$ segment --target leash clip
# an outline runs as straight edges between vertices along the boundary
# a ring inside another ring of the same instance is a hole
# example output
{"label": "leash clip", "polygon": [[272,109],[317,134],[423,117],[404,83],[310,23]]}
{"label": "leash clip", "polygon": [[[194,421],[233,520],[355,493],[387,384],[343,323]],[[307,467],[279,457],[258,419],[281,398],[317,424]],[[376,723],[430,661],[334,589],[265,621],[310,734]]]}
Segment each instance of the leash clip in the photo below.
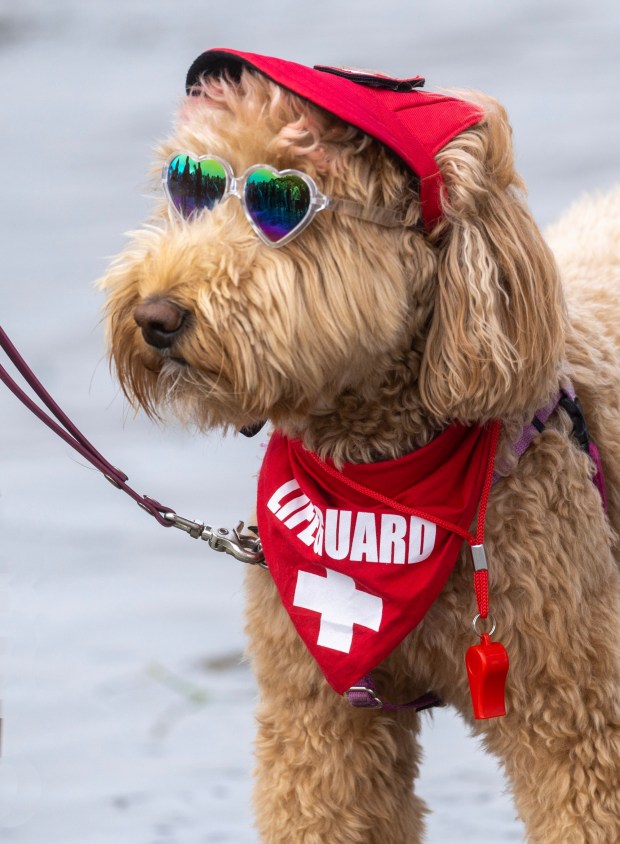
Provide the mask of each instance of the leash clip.
{"label": "leash clip", "polygon": [[200,538],[208,543],[213,550],[230,554],[236,559],[247,564],[256,565],[267,568],[261,543],[258,536],[243,534],[244,524],[241,520],[235,529],[213,527],[181,516],[173,512],[166,512],[163,517],[174,526],[186,532],[193,538]]}
{"label": "leash clip", "polygon": [[235,529],[221,528],[214,529],[208,526],[203,530],[201,538],[209,543],[210,547],[214,550],[230,554],[236,559],[247,564],[256,565],[267,568],[264,555],[259,537],[242,534],[244,524],[241,520]]}

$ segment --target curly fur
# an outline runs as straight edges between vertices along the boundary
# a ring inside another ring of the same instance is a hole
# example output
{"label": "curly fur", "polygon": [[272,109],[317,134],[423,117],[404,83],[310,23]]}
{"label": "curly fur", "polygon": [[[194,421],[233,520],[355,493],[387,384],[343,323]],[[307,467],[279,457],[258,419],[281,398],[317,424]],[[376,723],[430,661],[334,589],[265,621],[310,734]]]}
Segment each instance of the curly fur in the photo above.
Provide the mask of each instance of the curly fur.
{"label": "curly fur", "polygon": [[[433,689],[464,716],[504,766],[531,844],[611,844],[620,840],[620,577],[616,536],[620,531],[620,317],[615,286],[620,279],[620,192],[579,204],[550,233],[558,264],[531,218],[513,162],[509,127],[504,110],[487,96],[468,94],[484,107],[485,120],[455,139],[436,156],[446,183],[443,219],[429,236],[421,230],[417,181],[377,142],[262,78],[245,72],[237,83],[227,79],[202,83],[184,103],[173,135],[157,150],[160,164],[174,149],[221,155],[239,174],[256,162],[305,170],[327,195],[395,209],[405,221],[401,229],[388,229],[332,212],[320,213],[303,235],[278,251],[265,247],[252,232],[236,199],[186,223],[170,219],[163,201],[104,277],[111,348],[121,384],[130,399],[154,415],[169,409],[199,427],[239,427],[265,419],[334,461],[366,462],[400,456],[425,443],[454,419],[469,423],[499,418],[504,422],[503,477],[492,492],[487,519],[492,602],[512,664],[505,718],[473,723],[464,667],[473,604],[470,565],[463,555],[426,618],[377,671],[380,687],[395,700]],[[250,647],[261,691],[258,715],[256,812],[263,841],[311,844],[400,844],[422,840],[425,807],[412,789],[420,761],[417,715],[354,711],[328,688],[283,611],[268,573],[252,570],[247,576]],[[609,489],[609,520],[591,481],[593,466],[571,439],[568,418],[559,410],[518,464],[508,459],[511,438],[568,375],[573,378],[601,453]],[[132,316],[137,305],[150,296],[166,296],[189,314],[187,327],[169,353],[147,346]]]}

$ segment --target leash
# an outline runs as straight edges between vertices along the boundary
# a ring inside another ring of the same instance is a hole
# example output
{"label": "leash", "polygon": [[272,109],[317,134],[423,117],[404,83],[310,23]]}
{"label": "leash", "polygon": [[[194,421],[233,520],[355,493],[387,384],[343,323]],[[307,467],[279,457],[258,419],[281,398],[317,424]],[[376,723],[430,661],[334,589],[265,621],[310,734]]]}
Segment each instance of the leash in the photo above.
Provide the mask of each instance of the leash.
{"label": "leash", "polygon": [[199,538],[207,542],[213,550],[226,553],[245,563],[266,567],[259,536],[243,534],[244,523],[240,521],[235,529],[217,528],[180,516],[171,508],[146,495],[141,495],[128,484],[128,475],[109,463],[76,426],[55,401],[39,380],[18,351],[2,327],[0,325],[0,346],[17,371],[49,413],[41,407],[22,389],[5,368],[0,363],[0,379],[15,397],[43,423],[100,472],[114,487],[123,491],[164,527],[175,527],[183,531],[193,538]]}

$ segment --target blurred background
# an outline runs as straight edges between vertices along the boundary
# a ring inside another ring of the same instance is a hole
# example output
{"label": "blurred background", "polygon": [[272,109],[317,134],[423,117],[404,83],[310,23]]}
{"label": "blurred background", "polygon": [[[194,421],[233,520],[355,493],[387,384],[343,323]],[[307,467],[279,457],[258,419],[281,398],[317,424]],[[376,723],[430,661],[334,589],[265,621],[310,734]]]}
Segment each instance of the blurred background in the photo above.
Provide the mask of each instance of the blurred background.
{"label": "blurred background", "polygon": [[[500,98],[512,118],[518,165],[529,186],[532,208],[543,226],[583,192],[601,190],[619,181],[620,4],[611,0],[459,0],[386,0],[215,2],[148,0],[0,0],[0,155],[3,162],[0,210],[0,322],[57,400],[110,460],[125,470],[138,490],[165,501],[182,514],[230,527],[251,510],[262,439],[199,437],[177,428],[162,429],[129,411],[107,367],[100,315],[102,298],[92,284],[124,242],[124,232],[139,226],[149,207],[147,174],[155,141],[169,130],[190,63],[206,47],[227,46],[313,63],[357,65],[404,76],[424,74],[430,87],[478,87]],[[175,531],[163,530],[86,466],[0,387],[0,691],[4,720],[0,781],[0,839],[8,844],[158,844],[255,843],[250,804],[255,686],[248,664],[243,662],[242,566]],[[419,789],[431,808],[429,844],[523,841],[523,833],[504,790],[502,775],[450,712],[424,717],[425,768]]]}

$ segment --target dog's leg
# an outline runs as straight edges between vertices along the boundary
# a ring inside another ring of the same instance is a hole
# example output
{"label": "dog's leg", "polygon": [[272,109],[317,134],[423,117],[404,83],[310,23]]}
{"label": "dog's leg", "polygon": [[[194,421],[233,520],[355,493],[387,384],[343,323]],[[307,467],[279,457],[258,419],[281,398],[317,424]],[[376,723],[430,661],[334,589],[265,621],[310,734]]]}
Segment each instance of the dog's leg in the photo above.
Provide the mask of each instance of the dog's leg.
{"label": "dog's leg", "polygon": [[492,571],[491,597],[511,659],[507,698],[508,716],[477,724],[488,747],[501,758],[514,790],[517,807],[525,823],[530,844],[609,844],[620,841],[620,574],[612,553],[613,540],[596,492],[588,477],[585,457],[556,432],[544,434],[523,459],[518,476],[504,482],[488,512],[488,534]]}
{"label": "dog's leg", "polygon": [[[533,676],[524,677],[513,661],[512,684],[521,686],[510,695],[510,714],[504,719],[488,724],[486,742],[488,748],[500,756],[513,787],[515,802],[526,827],[530,844],[609,844],[620,841],[620,713],[618,709],[618,690],[620,686],[615,654],[605,645],[603,653],[597,646],[605,633],[585,623],[577,635],[591,636],[591,642],[575,643],[575,649],[562,655],[553,652],[550,658],[556,665],[548,672],[535,669]],[[591,605],[591,619],[603,626],[606,613]],[[569,679],[569,665],[572,657],[582,677]],[[598,664],[588,675],[588,663],[594,659]],[[546,645],[552,650],[554,646],[549,640]]]}
{"label": "dog's leg", "polygon": [[260,688],[256,753],[258,762],[255,801],[258,829],[265,844],[415,844],[422,840],[424,805],[413,793],[412,784],[418,770],[419,754],[416,739],[418,716],[411,713],[394,716],[354,708],[329,688],[298,636],[280,603],[268,571],[252,570],[248,573],[248,628],[251,638],[251,650]]}

